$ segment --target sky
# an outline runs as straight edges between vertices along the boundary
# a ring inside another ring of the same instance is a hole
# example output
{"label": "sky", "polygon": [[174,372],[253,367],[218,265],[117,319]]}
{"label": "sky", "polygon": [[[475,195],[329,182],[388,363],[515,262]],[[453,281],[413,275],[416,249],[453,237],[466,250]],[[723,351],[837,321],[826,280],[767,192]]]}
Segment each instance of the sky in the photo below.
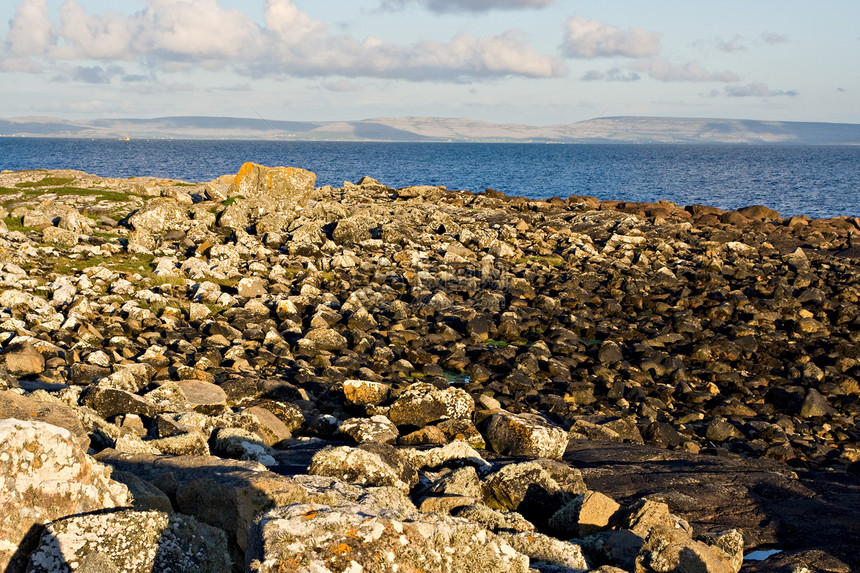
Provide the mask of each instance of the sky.
{"label": "sky", "polygon": [[47,116],[74,119],[208,115],[303,121],[329,121],[408,116],[461,117],[494,122],[551,125],[621,115],[731,118],[860,123],[860,0],[403,0],[0,0],[0,117]]}

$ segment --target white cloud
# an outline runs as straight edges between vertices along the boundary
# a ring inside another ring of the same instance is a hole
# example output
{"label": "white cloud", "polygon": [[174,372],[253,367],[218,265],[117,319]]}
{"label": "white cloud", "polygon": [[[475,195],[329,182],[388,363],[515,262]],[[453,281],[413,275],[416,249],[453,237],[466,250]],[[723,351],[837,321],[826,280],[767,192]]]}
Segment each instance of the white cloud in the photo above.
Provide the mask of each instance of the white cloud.
{"label": "white cloud", "polygon": [[764,43],[773,45],[787,43],[791,41],[791,39],[788,35],[776,33],[761,33],[761,39]]}
{"label": "white cloud", "polygon": [[78,59],[113,60],[129,60],[133,57],[130,50],[132,34],[129,22],[121,16],[110,11],[101,16],[91,16],[74,0],[69,0],[61,6],[61,34],[67,44],[53,49],[51,54],[54,58],[71,60]]}
{"label": "white cloud", "polygon": [[717,39],[717,49],[724,52],[731,53],[747,50],[743,36],[735,35],[732,39],[728,40]]}
{"label": "white cloud", "polygon": [[740,77],[734,72],[727,70],[714,72],[706,69],[694,62],[687,62],[680,64],[674,64],[662,59],[655,59],[636,61],[632,66],[635,70],[648,74],[651,78],[665,82],[715,82],[732,83],[740,81]]}
{"label": "white cloud", "polygon": [[[371,77],[459,81],[475,78],[508,76],[551,77],[566,75],[567,69],[562,59],[539,53],[525,43],[513,32],[484,37],[458,35],[448,42],[426,41],[405,45],[383,41],[372,36],[362,39],[347,35],[331,35],[325,24],[304,13],[290,0],[267,0],[264,11],[264,26],[259,25],[237,10],[226,10],[215,0],[146,0],[144,9],[127,17],[114,13],[90,14],[75,0],[66,0],[61,9],[61,25],[58,33],[49,20],[45,0],[23,0],[9,35],[9,42],[17,55],[79,63],[87,68],[106,67],[117,62],[137,61],[154,72],[230,68],[238,73],[254,77],[325,76]],[[487,5],[546,4],[548,0],[515,1],[482,2]],[[99,75],[85,72],[80,78],[95,79]],[[483,3],[477,1],[458,3],[477,7]],[[64,77],[74,77],[66,71]]]}
{"label": "white cloud", "polygon": [[566,33],[563,45],[565,55],[575,58],[591,58],[615,56],[624,56],[638,58],[656,55],[660,48],[660,35],[636,26],[625,30],[594,20],[588,20],[579,16],[575,16],[568,19],[566,25]]}
{"label": "white cloud", "polygon": [[16,9],[14,17],[10,22],[10,28],[7,38],[7,46],[10,53],[15,56],[29,57],[42,55],[56,42],[57,34],[56,30],[49,20],[47,0],[23,0]]}
{"label": "white cloud", "polygon": [[746,85],[728,86],[725,89],[725,94],[730,97],[773,97],[786,96],[793,97],[798,95],[797,90],[772,90],[765,84],[761,82],[754,82]]}
{"label": "white cloud", "polygon": [[383,9],[402,9],[407,5],[413,3],[421,4],[424,8],[437,13],[466,12],[484,12],[494,10],[539,9],[553,5],[554,0],[381,0],[380,4]]}

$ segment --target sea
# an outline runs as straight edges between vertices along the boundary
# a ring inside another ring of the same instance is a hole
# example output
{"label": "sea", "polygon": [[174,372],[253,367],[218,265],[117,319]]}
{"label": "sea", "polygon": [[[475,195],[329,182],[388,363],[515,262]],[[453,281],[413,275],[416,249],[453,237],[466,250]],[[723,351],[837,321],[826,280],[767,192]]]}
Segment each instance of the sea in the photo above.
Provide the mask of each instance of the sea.
{"label": "sea", "polygon": [[31,138],[0,137],[0,170],[54,169],[71,168],[106,177],[156,176],[194,182],[209,181],[221,175],[236,173],[244,162],[301,167],[317,173],[317,185],[341,186],[367,175],[393,188],[415,185],[443,185],[450,189],[480,192],[490,188],[516,197],[543,198],[588,195],[602,199],[649,202],[665,199],[680,205],[703,204],[730,210],[761,203],[787,216],[804,215],[816,218],[860,215],[860,146],[625,144],[459,143],[320,142],[237,140],[134,140]]}

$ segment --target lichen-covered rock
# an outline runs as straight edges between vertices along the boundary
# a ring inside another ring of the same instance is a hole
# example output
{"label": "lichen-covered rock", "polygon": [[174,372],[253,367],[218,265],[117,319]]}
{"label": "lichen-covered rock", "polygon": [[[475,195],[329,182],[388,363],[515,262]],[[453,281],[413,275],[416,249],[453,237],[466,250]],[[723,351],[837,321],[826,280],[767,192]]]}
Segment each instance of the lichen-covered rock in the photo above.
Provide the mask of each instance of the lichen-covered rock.
{"label": "lichen-covered rock", "polygon": [[554,512],[573,497],[562,489],[557,481],[537,462],[522,462],[506,465],[496,472],[489,475],[483,484],[484,501],[490,508],[517,511],[541,528]]}
{"label": "lichen-covered rock", "polygon": [[155,571],[181,571],[185,573],[228,573],[232,567],[224,531],[199,522],[190,516],[152,511],[125,510],[109,513],[77,515],[49,523],[41,537],[39,547],[30,557],[26,573],[51,573],[79,569],[79,564],[98,555],[100,571],[119,571],[125,573],[149,573]]}
{"label": "lichen-covered rock", "polygon": [[42,373],[45,369],[45,361],[44,357],[33,345],[28,342],[17,342],[11,344],[0,353],[0,366],[3,366],[12,376],[21,377],[36,375]]}
{"label": "lichen-covered rock", "polygon": [[223,389],[213,383],[196,380],[182,380],[177,382],[178,387],[193,410],[197,412],[209,415],[217,414],[223,412],[226,406],[227,396]]}
{"label": "lichen-covered rock", "polygon": [[408,493],[418,480],[416,470],[391,445],[375,443],[367,443],[356,447],[343,446],[326,448],[315,454],[308,470],[310,474],[333,477],[347,482],[368,486],[392,486]]}
{"label": "lichen-covered rock", "polygon": [[292,203],[300,206],[305,204],[312,194],[316,180],[316,175],[310,171],[293,167],[268,167],[249,162],[242,165],[228,191],[229,196],[242,196],[248,198],[267,196],[288,200]]}
{"label": "lichen-covered rock", "polygon": [[560,459],[566,450],[569,440],[569,434],[563,429],[552,425],[541,419],[529,418],[503,411],[494,414],[484,421],[481,429],[487,445],[495,452],[507,455],[523,457],[542,457],[554,459]]}
{"label": "lichen-covered rock", "polygon": [[405,515],[400,512],[363,505],[333,507],[315,504],[298,504],[273,510],[262,517],[253,535],[247,562],[248,569],[256,573],[273,573],[279,571],[368,571],[391,573],[398,571],[431,571],[441,573],[476,571],[491,573],[527,573],[528,558],[514,549],[507,543],[482,527],[464,520],[438,515]]}
{"label": "lichen-covered rock", "polygon": [[213,453],[222,457],[251,461],[255,461],[265,466],[272,466],[276,464],[271,448],[267,447],[260,436],[250,431],[239,428],[221,428],[216,432],[213,447]]}
{"label": "lichen-covered rock", "polygon": [[381,404],[387,397],[390,390],[389,386],[383,383],[356,379],[347,379],[342,384],[345,400],[351,404],[363,406]]}
{"label": "lichen-covered rock", "polygon": [[381,415],[376,415],[369,418],[352,418],[344,421],[338,429],[339,433],[350,438],[357,443],[372,442],[393,444],[396,441],[399,434],[397,427],[386,417]]}
{"label": "lichen-covered rock", "polygon": [[473,398],[462,389],[451,387],[441,390],[429,383],[419,382],[408,387],[394,402],[389,410],[388,417],[397,425],[422,427],[436,421],[452,418],[457,419],[469,419],[474,411],[475,406]]}
{"label": "lichen-covered rock", "polygon": [[0,419],[13,418],[21,420],[43,422],[67,429],[83,451],[87,450],[90,444],[90,439],[75,410],[64,404],[53,402],[41,402],[14,392],[5,390],[0,392]]}
{"label": "lichen-covered rock", "polygon": [[671,527],[657,526],[651,530],[636,560],[636,573],[683,573],[735,573],[733,566],[722,556],[705,543],[692,540],[683,530]]}
{"label": "lichen-covered rock", "polygon": [[503,532],[498,535],[516,550],[528,556],[530,560],[530,566],[540,571],[546,569],[550,571],[562,568],[566,573],[583,572],[589,569],[588,564],[583,554],[581,546],[538,533],[511,533]]}
{"label": "lichen-covered rock", "polygon": [[0,421],[0,516],[0,570],[11,573],[23,570],[23,561],[32,549],[40,525],[67,515],[131,505],[131,497],[126,486],[110,479],[107,469],[84,452],[68,430],[42,422],[5,419]]}
{"label": "lichen-covered rock", "polygon": [[563,532],[574,536],[585,537],[608,527],[611,519],[620,510],[620,505],[612,499],[600,492],[588,491],[583,494],[578,495],[553,514],[550,518],[548,524],[553,530]]}

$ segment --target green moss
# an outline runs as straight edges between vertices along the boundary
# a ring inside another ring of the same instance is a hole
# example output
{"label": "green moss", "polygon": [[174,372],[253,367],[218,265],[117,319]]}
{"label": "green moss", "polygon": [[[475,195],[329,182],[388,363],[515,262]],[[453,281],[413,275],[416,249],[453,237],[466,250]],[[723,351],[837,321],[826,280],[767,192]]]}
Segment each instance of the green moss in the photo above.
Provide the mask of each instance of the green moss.
{"label": "green moss", "polygon": [[503,347],[509,346],[509,343],[506,341],[490,339],[487,339],[485,342],[487,346],[494,347],[502,348]]}
{"label": "green moss", "polygon": [[241,199],[245,199],[245,197],[241,195],[237,195],[237,196],[230,197],[223,201],[223,205],[228,207],[234,204],[237,200]]}
{"label": "green moss", "polygon": [[7,229],[11,232],[18,231],[26,233],[35,230],[30,227],[25,227],[23,224],[23,217],[7,216],[3,220],[6,225]]}

